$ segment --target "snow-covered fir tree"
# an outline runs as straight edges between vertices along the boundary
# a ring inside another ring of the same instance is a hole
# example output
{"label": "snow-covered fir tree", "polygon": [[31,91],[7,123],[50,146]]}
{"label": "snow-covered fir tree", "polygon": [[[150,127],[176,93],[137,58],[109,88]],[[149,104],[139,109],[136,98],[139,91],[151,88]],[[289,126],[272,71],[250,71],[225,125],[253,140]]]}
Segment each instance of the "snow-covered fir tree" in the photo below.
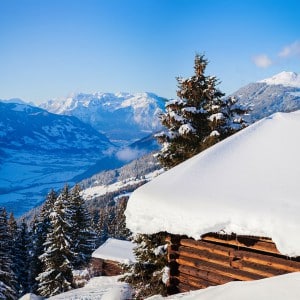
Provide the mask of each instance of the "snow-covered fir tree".
{"label": "snow-covered fir tree", "polygon": [[166,233],[161,232],[153,235],[137,234],[132,240],[138,245],[134,250],[135,255],[138,262],[129,266],[124,265],[123,267],[126,274],[121,280],[129,283],[132,287],[134,291],[134,299],[143,299],[152,295],[158,294],[165,295],[167,294],[167,288],[166,284],[168,275],[167,260],[167,245],[165,241]]}
{"label": "snow-covered fir tree", "polygon": [[108,209],[109,208],[105,207],[99,210],[99,216],[97,224],[95,229],[98,236],[99,241],[98,246],[104,243],[108,238],[109,237],[108,232],[108,220],[109,216],[108,213]]}
{"label": "snow-covered fir tree", "polygon": [[31,243],[30,256],[30,264],[29,281],[31,292],[37,293],[38,283],[36,279],[39,274],[43,272],[43,263],[39,258],[44,252],[44,244],[46,241],[47,235],[51,225],[50,218],[50,213],[57,198],[57,193],[52,189],[48,194],[44,203],[41,209],[39,216],[35,216],[35,217],[31,225],[30,236]]}
{"label": "snow-covered fir tree", "polygon": [[223,99],[224,94],[216,87],[219,83],[218,79],[214,76],[206,76],[205,72],[208,62],[203,55],[196,54],[194,65],[195,75],[185,79],[180,77],[177,78],[179,90],[177,92],[178,99],[167,102],[166,107],[166,113],[162,115],[161,121],[167,130],[156,135],[157,140],[162,144],[162,148],[158,155],[158,159],[163,166],[168,169],[178,164],[200,152],[233,133],[242,128],[246,125],[242,117],[246,110],[237,104],[235,99]]}
{"label": "snow-covered fir tree", "polygon": [[50,219],[51,225],[45,243],[44,242],[45,252],[39,257],[43,264],[43,271],[37,278],[39,282],[38,289],[39,294],[43,296],[48,297],[70,290],[72,282],[72,267],[69,259],[72,255],[70,248],[70,244],[71,238],[69,234],[70,232],[70,226],[66,207],[67,207],[66,201],[68,193],[68,187],[65,187],[61,194],[57,198],[50,213]]}
{"label": "snow-covered fir tree", "polygon": [[71,262],[74,268],[78,268],[83,266],[87,264],[95,248],[96,242],[96,234],[92,228],[92,223],[90,215],[86,209],[84,205],[84,201],[80,193],[81,190],[79,185],[75,185],[70,194],[68,204],[69,222],[71,226],[71,230],[70,234],[71,238],[71,250],[74,254],[74,258]]}
{"label": "snow-covered fir tree", "polygon": [[127,240],[131,236],[131,232],[130,231],[126,226],[125,210],[126,210],[128,199],[128,197],[122,197],[117,200],[117,202],[115,206],[115,212],[114,227],[115,225],[114,234],[114,238]]}
{"label": "snow-covered fir tree", "polygon": [[6,210],[0,206],[0,299],[12,300],[17,299],[16,283],[15,275],[13,270],[12,253],[12,249],[13,245],[11,236],[9,233]]}
{"label": "snow-covered fir tree", "polygon": [[18,228],[14,242],[14,247],[15,251],[14,252],[13,263],[15,271],[17,282],[18,295],[19,297],[29,292],[30,291],[29,274],[30,260],[29,253],[30,245],[29,234],[28,230],[27,225],[23,219],[18,227]]}

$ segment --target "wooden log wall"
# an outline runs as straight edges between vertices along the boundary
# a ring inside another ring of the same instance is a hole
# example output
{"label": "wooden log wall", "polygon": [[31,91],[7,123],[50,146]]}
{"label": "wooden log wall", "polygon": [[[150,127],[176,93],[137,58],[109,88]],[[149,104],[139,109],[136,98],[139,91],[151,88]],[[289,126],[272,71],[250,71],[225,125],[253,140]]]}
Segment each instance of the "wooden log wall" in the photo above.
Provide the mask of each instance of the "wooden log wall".
{"label": "wooden log wall", "polygon": [[255,280],[288,273],[300,271],[300,257],[292,258],[281,255],[272,240],[268,238],[247,236],[227,235],[222,235],[211,233],[201,237],[203,238],[197,241],[181,236],[169,236],[167,240],[169,244],[168,251],[168,257],[170,268],[169,293],[184,292],[204,288],[215,285],[223,284],[232,281],[244,281]]}
{"label": "wooden log wall", "polygon": [[89,268],[91,273],[94,275],[92,276],[113,276],[122,274],[122,269],[119,263],[114,261],[100,259],[98,258],[92,258]]}

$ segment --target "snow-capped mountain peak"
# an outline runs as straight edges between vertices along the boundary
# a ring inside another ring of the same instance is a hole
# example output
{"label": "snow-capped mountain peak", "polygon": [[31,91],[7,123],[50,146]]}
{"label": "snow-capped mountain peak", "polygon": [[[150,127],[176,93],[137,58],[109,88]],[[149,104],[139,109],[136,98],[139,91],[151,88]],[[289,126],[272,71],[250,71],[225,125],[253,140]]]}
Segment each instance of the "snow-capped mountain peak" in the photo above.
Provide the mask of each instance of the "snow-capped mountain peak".
{"label": "snow-capped mountain peak", "polygon": [[294,72],[291,72],[283,71],[269,78],[259,81],[259,82],[268,84],[269,85],[280,85],[292,87],[299,87],[300,89],[300,75]]}
{"label": "snow-capped mountain peak", "polygon": [[80,93],[71,95],[67,98],[58,100],[51,100],[39,106],[51,112],[58,114],[75,116],[84,122],[89,124],[100,132],[104,133],[113,141],[118,144],[128,144],[139,139],[143,138],[153,132],[161,130],[161,123],[159,117],[165,107],[166,99],[151,93],[146,92],[133,94],[121,92],[117,93],[98,93],[88,94]]}

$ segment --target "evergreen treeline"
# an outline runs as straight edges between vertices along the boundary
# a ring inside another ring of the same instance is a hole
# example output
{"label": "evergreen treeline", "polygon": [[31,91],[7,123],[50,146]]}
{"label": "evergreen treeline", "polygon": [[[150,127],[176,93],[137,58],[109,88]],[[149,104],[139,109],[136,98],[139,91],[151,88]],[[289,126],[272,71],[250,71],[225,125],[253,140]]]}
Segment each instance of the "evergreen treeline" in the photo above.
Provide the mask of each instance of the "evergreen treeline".
{"label": "evergreen treeline", "polygon": [[73,287],[72,276],[72,270],[85,267],[89,261],[92,252],[95,248],[97,237],[92,227],[92,219],[84,206],[84,202],[80,194],[80,190],[79,186],[75,186],[71,191],[67,184],[58,196],[53,190],[48,194],[47,198],[40,211],[39,215],[36,216],[28,229],[23,219],[18,225],[12,213],[8,219],[5,208],[0,208],[0,299],[16,299],[26,293],[31,292],[47,297],[69,290]]}
{"label": "evergreen treeline", "polygon": [[127,164],[120,168],[101,172],[96,174],[91,177],[80,182],[80,184],[84,189],[87,188],[100,185],[108,185],[120,181],[124,182],[131,178],[141,178],[145,175],[158,169],[161,167],[158,162],[157,158],[154,157],[152,152],[139,158]]}
{"label": "evergreen treeline", "polygon": [[125,217],[124,212],[126,208],[128,197],[108,197],[100,208],[89,211],[80,194],[79,184],[71,189],[67,184],[59,194],[52,190],[48,194],[44,203],[28,227],[24,219],[17,223],[12,213],[8,218],[5,208],[0,208],[0,299],[10,300],[16,299],[29,292],[48,297],[64,292],[76,287],[73,281],[72,271],[87,267],[92,253],[95,248],[103,243],[110,237],[125,239],[129,238],[130,233],[125,224]]}

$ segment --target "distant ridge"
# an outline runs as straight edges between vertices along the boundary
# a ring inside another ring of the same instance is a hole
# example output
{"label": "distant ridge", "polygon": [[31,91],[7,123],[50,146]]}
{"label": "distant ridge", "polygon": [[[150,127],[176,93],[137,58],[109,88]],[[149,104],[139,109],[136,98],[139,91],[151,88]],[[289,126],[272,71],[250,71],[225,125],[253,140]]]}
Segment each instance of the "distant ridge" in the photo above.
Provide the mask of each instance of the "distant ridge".
{"label": "distant ridge", "polygon": [[260,81],[258,82],[266,83],[269,85],[280,85],[292,87],[296,87],[300,88],[300,75],[294,72],[290,72],[284,71],[282,72],[277,74],[269,78]]}
{"label": "distant ridge", "polygon": [[83,122],[87,123],[100,132],[105,134],[113,142],[120,145],[127,145],[135,141],[145,137],[161,129],[161,125],[159,117],[164,110],[166,99],[158,96],[152,93],[133,93],[99,93],[89,94],[79,93],[63,99],[57,100],[51,100],[39,106],[50,112],[65,115],[75,116]]}
{"label": "distant ridge", "polygon": [[273,76],[257,82],[251,83],[243,87],[242,87],[231,95],[237,98],[241,104],[252,107],[249,117],[251,123],[277,112],[291,112],[300,109],[300,75],[294,72],[288,72],[284,71]]}

